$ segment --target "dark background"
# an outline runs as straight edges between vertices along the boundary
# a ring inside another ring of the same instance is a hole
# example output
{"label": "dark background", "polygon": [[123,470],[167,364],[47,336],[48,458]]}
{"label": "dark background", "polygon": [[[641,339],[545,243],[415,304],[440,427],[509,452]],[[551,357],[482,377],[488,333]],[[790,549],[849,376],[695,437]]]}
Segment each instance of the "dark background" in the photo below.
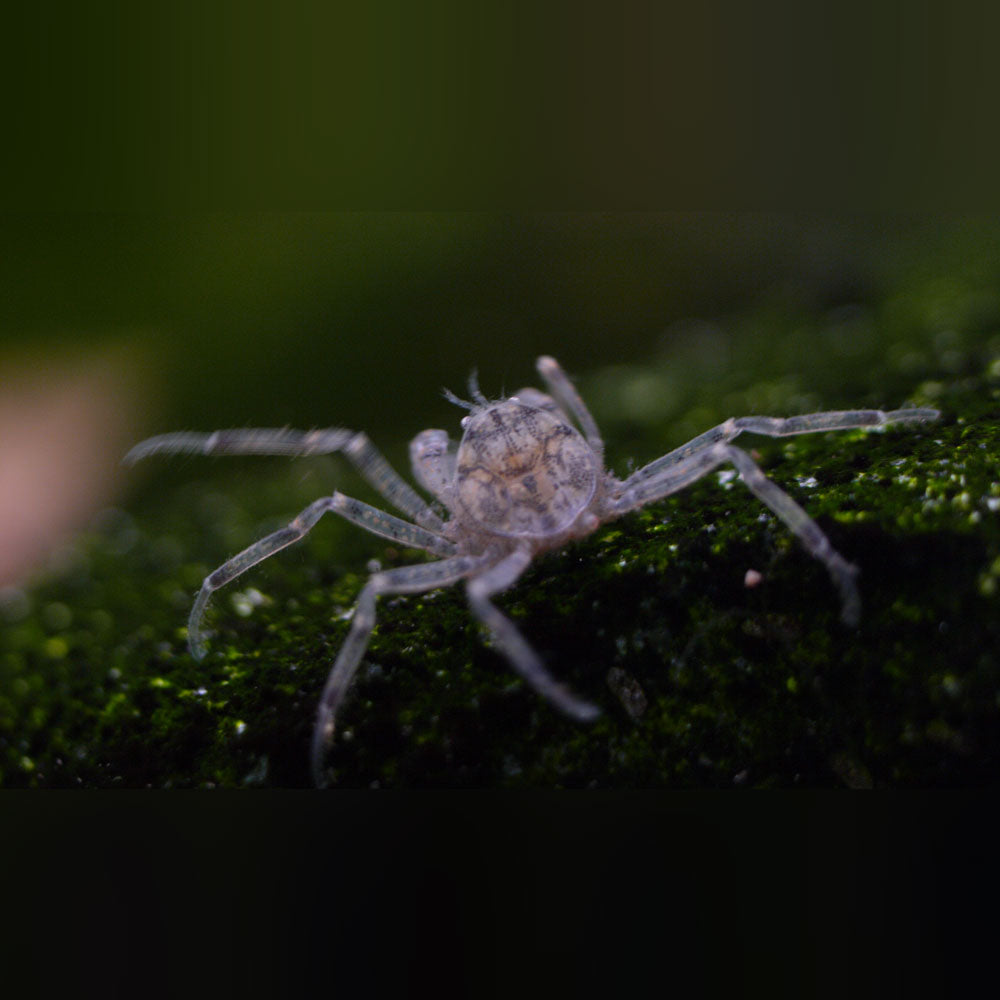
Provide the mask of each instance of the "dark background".
{"label": "dark background", "polygon": [[[657,4],[401,5],[364,7],[365,13],[283,4],[282,14],[247,4],[51,4],[5,12],[1,63],[5,129],[0,208],[0,362],[7,408],[2,442],[32,441],[25,454],[42,467],[56,470],[44,491],[79,494],[89,507],[125,500],[115,459],[134,437],[179,426],[351,422],[397,444],[451,410],[434,395],[478,366],[487,393],[521,385],[535,354],[555,353],[574,372],[645,363],[676,319],[720,316],[770,288],[836,306],[914,250],[921,276],[950,252],[971,267],[995,265],[996,10],[922,3],[704,4],[683,15]],[[4,819],[7,908],[18,931],[4,940],[30,987],[18,995],[41,995],[55,956],[132,996],[142,970],[120,960],[126,942],[153,957],[220,955],[223,983],[260,969],[282,996],[300,968],[317,963],[333,986],[350,962],[340,960],[354,902],[380,886],[386,858],[367,854],[369,821],[436,846],[435,863],[462,869],[460,882],[440,876],[397,844],[375,842],[392,866],[388,895],[405,891],[407,919],[389,926],[407,941],[431,924],[441,935],[416,949],[414,973],[429,980],[442,969],[481,991],[496,980],[455,958],[487,937],[503,969],[512,953],[541,955],[556,983],[578,942],[611,961],[613,982],[649,964],[656,982],[734,967],[787,995],[820,994],[835,972],[837,994],[912,995],[928,985],[931,955],[949,944],[957,956],[981,953],[963,885],[983,890],[994,881],[975,808],[896,806],[895,819],[794,820],[758,803],[755,824],[729,807],[680,827],[676,815],[601,803],[601,820],[536,816],[523,803],[512,829],[467,806],[460,824],[451,814],[415,815],[404,800],[385,818],[358,802],[332,816],[307,809],[299,835],[279,803],[278,823],[229,811],[226,822],[192,809],[131,824],[120,819],[134,804],[38,807]],[[29,440],[33,403],[71,383],[82,388],[58,427]],[[400,909],[363,908],[372,936],[349,938],[371,981],[387,916]],[[248,914],[295,917],[274,940]],[[4,500],[28,481],[4,454]],[[860,952],[882,962],[874,979],[849,963]],[[451,889],[445,918],[427,920],[442,885]],[[287,863],[293,841],[323,864]],[[254,940],[255,962],[232,960],[242,940]],[[969,974],[967,956],[942,981],[952,987]],[[980,236],[949,212],[981,215]],[[516,875],[529,870],[535,895],[525,896]],[[60,522],[64,531],[85,516],[80,509]]]}

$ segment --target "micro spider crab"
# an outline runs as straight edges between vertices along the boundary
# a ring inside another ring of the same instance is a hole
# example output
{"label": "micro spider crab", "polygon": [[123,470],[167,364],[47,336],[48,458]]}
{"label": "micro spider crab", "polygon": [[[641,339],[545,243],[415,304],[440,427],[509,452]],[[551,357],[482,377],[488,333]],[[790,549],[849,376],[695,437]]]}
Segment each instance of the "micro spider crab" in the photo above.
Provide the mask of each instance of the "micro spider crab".
{"label": "micro spider crab", "polygon": [[604,467],[604,445],[594,419],[556,360],[543,355],[536,364],[549,393],[529,387],[505,399],[490,401],[481,393],[474,375],[469,379],[470,403],[445,392],[448,399],[470,411],[462,420],[463,436],[457,447],[444,430],[428,429],[415,436],[409,448],[414,477],[439,503],[428,504],[389,465],[364,434],[334,427],[304,432],[287,429],[233,429],[209,433],[168,433],[139,442],[125,457],[127,464],[157,453],[248,454],[303,456],[343,452],[363,477],[409,520],[399,518],[336,491],[310,504],[287,525],[235,555],[205,579],[191,611],[188,628],[190,651],[199,660],[207,651],[201,623],[211,594],[265,558],[303,538],[324,514],[331,511],[373,533],[438,557],[435,561],[372,573],[361,591],[347,638],[341,647],[321,695],[311,748],[312,772],[317,785],[325,784],[324,754],[333,737],[336,714],[367,647],[375,622],[376,599],[379,595],[420,593],[464,581],[471,611],[488,628],[513,668],[535,691],[573,719],[593,720],[600,711],[554,678],[514,624],[490,600],[514,584],[536,556],[593,533],[599,526],[684,488],[722,464],[733,465],[747,488],[788,527],[810,554],[823,562],[840,594],[844,622],[856,625],[860,614],[857,572],[833,547],[824,533],[796,502],[765,475],[748,453],[731,442],[744,431],[773,437],[937,419],[939,412],[930,408],[830,411],[783,418],[752,416],[729,419],[620,480]]}

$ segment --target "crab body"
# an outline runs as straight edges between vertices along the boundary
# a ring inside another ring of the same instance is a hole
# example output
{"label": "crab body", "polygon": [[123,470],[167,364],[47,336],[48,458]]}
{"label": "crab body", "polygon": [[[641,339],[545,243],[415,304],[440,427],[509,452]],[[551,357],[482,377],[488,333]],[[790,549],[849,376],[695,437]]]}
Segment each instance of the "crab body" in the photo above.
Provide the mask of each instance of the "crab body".
{"label": "crab body", "polygon": [[538,545],[572,530],[594,499],[601,470],[585,440],[569,423],[546,411],[511,399],[497,403],[466,418],[463,437],[456,454],[454,493],[458,515],[484,533],[507,538],[529,540]]}
{"label": "crab body", "polygon": [[336,715],[371,637],[378,595],[416,593],[463,582],[472,612],[486,626],[516,672],[556,708],[580,721],[592,720],[600,711],[554,678],[514,624],[492,602],[492,597],[513,585],[537,555],[592,533],[599,525],[679,491],[723,464],[733,465],[744,483],[827,569],[841,596],[843,620],[855,625],[861,612],[855,569],[833,547],[820,528],[791,497],[765,476],[749,453],[731,443],[744,431],[775,437],[814,432],[935,420],[939,412],[929,409],[831,411],[784,418],[754,416],[729,419],[620,480],[604,468],[604,445],[594,419],[555,359],[542,356],[536,364],[549,393],[530,388],[497,402],[486,399],[470,378],[470,403],[445,394],[468,411],[457,447],[442,429],[424,430],[411,441],[410,456],[415,479],[438,503],[430,505],[393,470],[364,434],[339,428],[303,432],[285,429],[215,431],[211,434],[169,433],[140,442],[125,458],[131,462],[158,452],[309,455],[341,451],[403,517],[394,516],[337,491],[312,503],[285,527],[244,549],[206,578],[192,608],[187,632],[192,654],[199,658],[207,652],[201,623],[211,594],[252,566],[303,537],[325,513],[333,513],[401,545],[429,552],[436,560],[373,573],[361,591],[350,628],[320,696],[312,747],[312,766],[317,784],[325,784],[324,756],[334,733]]}

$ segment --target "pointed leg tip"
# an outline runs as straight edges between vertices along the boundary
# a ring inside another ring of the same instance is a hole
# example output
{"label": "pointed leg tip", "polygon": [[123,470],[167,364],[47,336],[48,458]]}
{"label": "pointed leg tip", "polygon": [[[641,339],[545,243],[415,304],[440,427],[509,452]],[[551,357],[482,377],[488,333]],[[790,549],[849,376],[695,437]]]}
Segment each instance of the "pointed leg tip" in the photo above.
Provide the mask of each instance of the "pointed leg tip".
{"label": "pointed leg tip", "polygon": [[842,609],[841,620],[847,627],[856,628],[860,625],[861,613],[860,601],[855,600],[845,603]]}
{"label": "pointed leg tip", "polygon": [[595,705],[588,703],[581,703],[576,709],[574,714],[577,719],[582,722],[592,722],[602,715],[601,709]]}

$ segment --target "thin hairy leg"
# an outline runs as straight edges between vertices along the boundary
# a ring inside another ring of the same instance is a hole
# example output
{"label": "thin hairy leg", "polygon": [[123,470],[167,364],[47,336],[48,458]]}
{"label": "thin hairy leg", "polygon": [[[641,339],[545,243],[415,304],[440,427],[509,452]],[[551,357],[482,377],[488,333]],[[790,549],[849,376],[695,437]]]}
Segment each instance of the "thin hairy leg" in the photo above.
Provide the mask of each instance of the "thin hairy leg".
{"label": "thin hairy leg", "polygon": [[482,557],[458,556],[435,562],[399,568],[374,574],[362,590],[354,611],[351,628],[338,654],[321,696],[313,735],[311,757],[314,782],[319,788],[324,785],[323,756],[333,737],[337,711],[368,645],[375,622],[376,599],[380,594],[399,593],[420,593],[453,584],[484,564]]}
{"label": "thin hairy leg", "polygon": [[597,707],[581,699],[553,677],[510,619],[504,615],[490,602],[489,597],[511,586],[529,565],[532,557],[530,551],[519,549],[477,576],[472,577],[467,584],[467,595],[474,613],[489,628],[498,644],[517,673],[537,692],[566,714],[580,721],[590,721],[601,713]]}
{"label": "thin hairy leg", "polygon": [[427,504],[386,461],[364,433],[337,428],[302,431],[290,429],[266,428],[262,429],[232,429],[203,433],[176,432],[153,437],[139,443],[128,452],[123,461],[128,465],[154,454],[196,453],[206,455],[263,455],[300,457],[343,452],[366,480],[394,506],[426,528],[437,531],[444,525]]}
{"label": "thin hairy leg", "polygon": [[658,474],[662,471],[718,443],[731,441],[744,432],[776,437],[818,432],[883,426],[896,423],[933,421],[939,417],[939,411],[928,408],[910,408],[891,411],[871,410],[829,411],[784,418],[757,416],[732,418],[696,437],[637,471],[625,481],[626,488]]}
{"label": "thin hairy leg", "polygon": [[344,448],[345,453],[363,477],[395,507],[412,518],[420,525],[433,531],[439,531],[443,526],[442,520],[431,508],[388,463],[363,432],[358,432]]}
{"label": "thin hairy leg", "polygon": [[253,566],[286,547],[302,539],[327,511],[332,511],[367,530],[410,547],[422,549],[441,555],[449,555],[455,550],[451,543],[422,528],[408,523],[339,493],[314,501],[286,526],[256,542],[226,562],[205,579],[190,613],[188,627],[189,648],[197,660],[203,658],[206,650],[201,624],[211,594]]}
{"label": "thin hairy leg", "polygon": [[725,445],[726,456],[738,470],[743,481],[750,490],[777,515],[780,520],[792,531],[810,554],[824,563],[840,593],[842,605],[842,621],[851,626],[856,626],[860,618],[860,598],[856,581],[859,569],[847,562],[833,547],[825,534],[816,523],[789,495],[769,479],[746,452],[736,446]]}
{"label": "thin hairy leg", "polygon": [[717,443],[706,449],[696,452],[640,482],[626,481],[630,484],[612,504],[612,509],[619,513],[627,512],[683,489],[721,464],[728,462],[735,466],[745,484],[795,535],[811,555],[823,562],[837,587],[842,601],[842,619],[849,625],[857,625],[860,615],[860,599],[856,582],[857,568],[848,562],[835,550],[822,530],[792,498],[768,478],[745,451],[729,443]]}
{"label": "thin hairy leg", "polygon": [[210,433],[186,432],[174,432],[151,437],[137,444],[128,452],[123,460],[125,464],[133,464],[139,460],[158,453],[170,454],[189,453],[207,455],[262,455],[294,457],[327,454],[342,451],[357,433],[343,428],[333,428],[303,431],[286,428],[243,428],[218,430]]}
{"label": "thin hairy leg", "polygon": [[406,547],[423,549],[439,556],[447,556],[455,554],[454,544],[436,533],[410,523],[337,491],[333,495],[332,509],[346,519],[371,532],[399,543]]}

